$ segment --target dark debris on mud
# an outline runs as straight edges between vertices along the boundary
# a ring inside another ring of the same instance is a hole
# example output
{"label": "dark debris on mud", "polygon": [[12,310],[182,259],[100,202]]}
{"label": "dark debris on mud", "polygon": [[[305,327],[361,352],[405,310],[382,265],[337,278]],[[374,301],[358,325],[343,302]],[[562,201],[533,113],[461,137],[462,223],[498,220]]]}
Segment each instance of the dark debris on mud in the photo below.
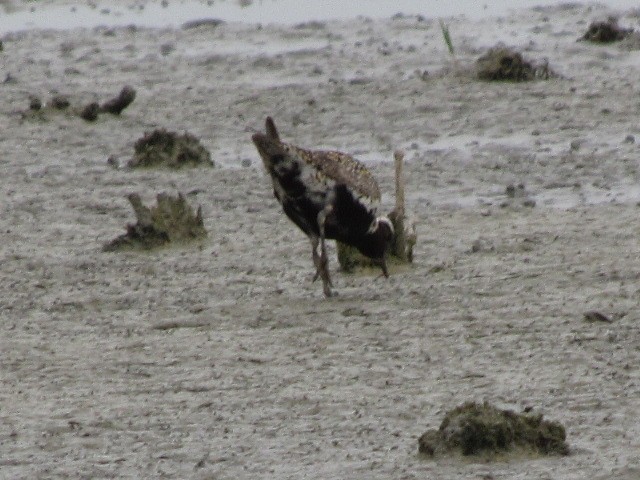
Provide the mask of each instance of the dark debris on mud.
{"label": "dark debris on mud", "polygon": [[80,110],[79,115],[81,118],[87,121],[92,122],[97,120],[99,111],[100,111],[98,102],[91,102],[86,105]]}
{"label": "dark debris on mud", "polygon": [[136,94],[136,90],[129,85],[125,85],[117,96],[105,102],[101,105],[95,101],[89,102],[82,106],[78,106],[72,107],[72,102],[68,95],[54,94],[47,103],[43,102],[41,98],[35,95],[29,95],[29,107],[26,111],[19,112],[21,116],[22,120],[33,120],[48,121],[61,113],[69,115],[76,115],[86,121],[93,122],[97,120],[100,113],[110,113],[114,115],[118,115],[134,101]]}
{"label": "dark debris on mud", "polygon": [[476,71],[478,79],[489,81],[511,81],[518,82],[536,80],[546,80],[558,76],[549,66],[547,61],[537,64],[525,59],[520,52],[504,46],[497,46],[490,49],[476,61]]}
{"label": "dark debris on mud", "polygon": [[206,237],[207,232],[204,227],[201,207],[194,213],[193,208],[188,204],[183,195],[172,196],[163,192],[157,195],[157,205],[151,208],[144,205],[138,194],[133,193],[128,196],[137,218],[137,224],[128,224],[126,233],[109,242],[103,246],[103,251],[114,251],[130,249],[149,250],[171,243],[183,243]]}
{"label": "dark debris on mud", "polygon": [[606,20],[592,22],[583,36],[579,40],[589,41],[595,43],[610,43],[623,40],[628,36],[633,33],[633,29],[626,29],[619,26],[618,21],[615,17],[610,17]]}
{"label": "dark debris on mud", "polygon": [[128,163],[129,168],[148,167],[167,167],[177,169],[189,166],[214,166],[210,153],[200,142],[198,138],[186,132],[182,135],[163,129],[158,129],[147,133],[134,144],[134,156]]}
{"label": "dark debris on mud", "polygon": [[419,439],[419,453],[429,457],[452,455],[475,456],[487,461],[512,457],[527,457],[543,455],[569,455],[569,448],[566,442],[566,434],[564,426],[557,422],[544,420],[542,415],[529,413],[518,414],[510,410],[499,409],[487,403],[468,402],[448,412],[437,430],[428,430]]}
{"label": "dark debris on mud", "polygon": [[100,107],[100,111],[116,115],[120,115],[122,111],[130,105],[134,100],[136,96],[136,90],[132,87],[127,85],[122,88],[119,94],[115,97],[103,103]]}

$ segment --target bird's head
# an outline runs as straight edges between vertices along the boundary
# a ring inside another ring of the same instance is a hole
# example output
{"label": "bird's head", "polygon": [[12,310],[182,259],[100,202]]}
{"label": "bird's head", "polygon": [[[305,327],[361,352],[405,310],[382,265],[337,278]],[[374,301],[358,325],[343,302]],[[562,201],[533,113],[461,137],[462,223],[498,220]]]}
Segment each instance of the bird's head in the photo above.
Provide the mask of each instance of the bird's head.
{"label": "bird's head", "polygon": [[371,224],[366,234],[368,243],[370,250],[369,255],[373,262],[375,264],[381,268],[384,276],[389,277],[386,261],[386,253],[391,245],[395,234],[393,225],[390,219],[385,216],[377,216]]}
{"label": "bird's head", "polygon": [[267,133],[257,132],[252,135],[252,140],[257,149],[259,154],[268,170],[269,170],[269,166],[273,164],[275,160],[283,156],[286,150],[285,146],[281,141],[274,122],[271,117],[267,117],[265,122],[266,132]]}
{"label": "bird's head", "polygon": [[272,156],[279,153],[281,149],[279,142],[275,141],[266,135],[259,132],[252,135],[252,140],[258,152],[263,160],[268,160]]}

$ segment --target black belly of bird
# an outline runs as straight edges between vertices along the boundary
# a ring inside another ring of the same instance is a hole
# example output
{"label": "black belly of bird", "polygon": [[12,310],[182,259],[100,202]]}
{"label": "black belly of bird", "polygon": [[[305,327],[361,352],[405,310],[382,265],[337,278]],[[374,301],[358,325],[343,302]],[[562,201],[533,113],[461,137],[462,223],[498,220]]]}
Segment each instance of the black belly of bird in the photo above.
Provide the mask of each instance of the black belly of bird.
{"label": "black belly of bird", "polygon": [[373,245],[369,245],[367,232],[375,218],[375,214],[358,200],[344,184],[338,184],[332,187],[322,195],[316,191],[311,194],[301,182],[295,185],[295,191],[303,194],[293,197],[283,188],[284,195],[279,199],[287,216],[306,234],[319,236],[318,215],[330,201],[332,205],[332,209],[325,221],[325,238],[336,240],[355,247],[368,257],[378,256],[373,254]]}
{"label": "black belly of bird", "polygon": [[286,215],[307,235],[313,235],[317,237],[320,235],[317,219],[319,214],[323,207],[322,205],[312,201],[303,195],[303,196],[295,198],[286,197],[280,200]]}

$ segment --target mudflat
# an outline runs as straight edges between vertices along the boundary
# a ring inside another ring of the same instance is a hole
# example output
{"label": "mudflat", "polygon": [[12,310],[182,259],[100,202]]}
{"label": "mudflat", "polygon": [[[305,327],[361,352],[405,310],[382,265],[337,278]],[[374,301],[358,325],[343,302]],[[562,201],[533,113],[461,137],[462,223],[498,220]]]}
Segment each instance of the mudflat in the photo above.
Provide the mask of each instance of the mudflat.
{"label": "mudflat", "polygon": [[[610,13],[603,8],[569,5],[521,11],[507,17],[478,20],[446,18],[456,54],[450,56],[437,19],[401,16],[383,20],[360,18],[345,22],[312,22],[293,26],[202,23],[192,28],[150,29],[131,27],[28,31],[4,34],[0,83],[0,478],[261,478],[640,479],[640,319],[639,166],[638,134],[640,48],[631,40],[602,45],[576,41],[594,20]],[[389,279],[339,273],[332,249],[333,279],[338,296],[327,300],[313,277],[309,241],[282,213],[250,138],[269,114],[276,119],[283,139],[305,147],[340,149],[366,161],[380,182],[384,212],[393,208],[393,149],[406,151],[407,205],[419,221],[414,265],[392,271]],[[571,455],[493,463],[457,459],[430,461],[418,456],[418,437],[439,424],[447,410],[468,401],[485,401],[518,411],[532,409],[565,426]],[[126,197],[135,192],[149,205],[160,192],[183,193],[193,207],[201,206],[207,240],[145,252],[102,252],[102,247],[136,219]],[[211,153],[214,168],[127,169],[137,139],[158,127],[196,136]],[[547,61],[558,77],[521,83],[479,81],[472,72],[476,58],[501,41],[536,62]],[[82,120],[73,109],[112,98],[127,84],[136,89],[136,100],[119,115],[99,113],[95,121]],[[66,111],[49,107],[53,95],[64,95],[71,103]],[[638,16],[632,11],[619,17],[621,25],[638,27]],[[27,111],[34,97],[40,100],[40,112]]]}

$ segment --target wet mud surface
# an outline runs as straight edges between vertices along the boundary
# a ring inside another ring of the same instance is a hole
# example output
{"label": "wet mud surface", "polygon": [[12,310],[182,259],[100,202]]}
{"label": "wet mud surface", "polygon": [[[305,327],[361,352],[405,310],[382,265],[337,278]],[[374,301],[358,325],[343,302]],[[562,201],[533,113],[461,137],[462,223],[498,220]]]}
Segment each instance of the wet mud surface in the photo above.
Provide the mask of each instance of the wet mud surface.
{"label": "wet mud surface", "polygon": [[[456,56],[449,55],[437,21],[417,17],[304,24],[293,27],[224,24],[186,29],[103,28],[68,31],[31,31],[4,35],[0,78],[1,256],[0,297],[0,475],[9,478],[263,478],[638,479],[640,378],[638,202],[640,198],[637,113],[639,50],[576,41],[603,10],[576,6],[527,10],[501,20],[447,19]],[[330,265],[339,296],[326,300],[313,279],[308,241],[281,213],[250,138],[268,114],[278,118],[282,135],[303,146],[344,150],[367,162],[381,184],[383,212],[393,209],[393,149],[405,150],[406,202],[418,221],[412,265],[392,272],[390,279],[338,273],[334,246]],[[564,426],[571,455],[486,464],[447,459],[425,460],[418,452],[418,438],[454,407],[472,400],[522,412],[528,405]],[[127,196],[134,191],[149,206],[160,192],[185,194],[191,206],[202,205],[205,241],[147,252],[102,252],[102,247],[133,218]],[[217,168],[161,169],[114,169],[110,157],[128,159],[143,133],[159,129],[192,133],[211,154]],[[469,74],[477,58],[500,41],[548,63],[562,76],[539,82],[484,82]],[[100,114],[92,123],[61,113],[45,121],[22,121],[30,96],[65,95],[82,105],[105,100],[125,85],[136,88],[135,101],[118,115]],[[595,312],[612,321],[585,321],[585,312]],[[637,27],[637,17],[628,14],[620,24]]]}

